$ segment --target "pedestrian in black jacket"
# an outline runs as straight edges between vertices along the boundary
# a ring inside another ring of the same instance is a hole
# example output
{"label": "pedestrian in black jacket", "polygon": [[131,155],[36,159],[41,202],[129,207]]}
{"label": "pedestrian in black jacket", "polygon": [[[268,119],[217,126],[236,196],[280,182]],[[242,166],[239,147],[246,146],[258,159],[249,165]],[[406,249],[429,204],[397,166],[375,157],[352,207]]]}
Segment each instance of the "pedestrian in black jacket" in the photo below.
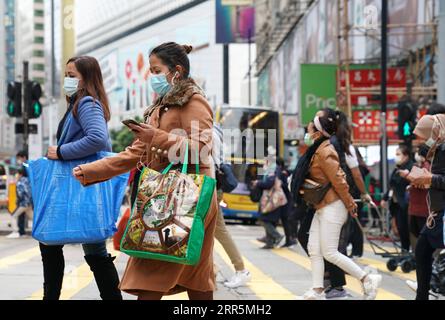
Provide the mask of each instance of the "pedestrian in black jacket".
{"label": "pedestrian in black jacket", "polygon": [[427,220],[427,224],[422,230],[416,246],[416,271],[418,283],[417,295],[416,300],[428,300],[432,273],[433,255],[436,250],[445,248],[443,223],[445,204],[445,115],[439,115],[433,116],[427,115],[420,120],[414,132],[419,139],[425,140],[427,145],[431,148],[427,157],[431,161],[432,165],[431,172],[425,169],[419,174],[409,174],[408,170],[399,173],[405,177],[414,185],[419,188],[427,188],[429,191],[428,195],[429,209],[429,216]]}
{"label": "pedestrian in black jacket", "polygon": [[395,218],[398,231],[403,251],[409,252],[411,244],[410,240],[408,208],[409,206],[407,187],[411,184],[408,180],[400,176],[400,172],[406,170],[411,171],[414,164],[411,158],[410,151],[408,147],[404,145],[400,145],[396,152],[396,167],[393,172],[390,179],[390,188],[388,192],[384,197],[382,204],[383,207],[387,207],[389,201],[389,209],[392,217]]}

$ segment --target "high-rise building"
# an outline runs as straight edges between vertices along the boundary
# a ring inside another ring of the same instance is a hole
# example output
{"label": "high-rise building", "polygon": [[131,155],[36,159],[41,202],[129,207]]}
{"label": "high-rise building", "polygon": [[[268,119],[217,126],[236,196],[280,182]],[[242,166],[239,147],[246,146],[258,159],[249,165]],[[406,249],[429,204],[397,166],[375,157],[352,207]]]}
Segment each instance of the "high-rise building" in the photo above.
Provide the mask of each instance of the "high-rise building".
{"label": "high-rise building", "polygon": [[0,106],[0,154],[4,156],[12,156],[15,150],[16,142],[16,137],[14,129],[15,119],[9,118],[6,112],[6,107],[7,100],[6,93],[7,83],[11,82],[15,80],[16,31],[16,17],[15,19],[16,7],[15,0],[0,0],[0,15],[4,20],[4,24],[0,25]]}
{"label": "high-rise building", "polygon": [[97,58],[101,65],[105,83],[110,102],[112,114],[110,129],[122,128],[121,120],[143,115],[145,108],[153,102],[154,94],[150,86],[148,60],[150,51],[159,44],[170,41],[194,46],[194,50],[190,55],[192,76],[204,89],[212,106],[223,103],[223,45],[216,44],[215,27],[215,1],[195,0],[177,0],[173,1],[161,0],[146,1],[140,0],[76,0],[76,39],[77,53],[91,55]]}
{"label": "high-rise building", "polygon": [[[45,54],[44,49],[45,37],[44,8],[44,0],[15,0],[16,10],[15,20],[16,34],[15,74],[17,79],[23,80],[23,61],[29,61],[29,80],[36,81],[40,83],[44,89],[45,81]],[[36,158],[41,157],[43,153],[42,138],[42,118],[33,120],[29,123],[38,125],[38,134],[30,135],[29,140],[29,154],[30,158]],[[22,137],[18,134],[18,146],[22,145]],[[45,104],[45,98],[41,101]],[[16,120],[20,122],[21,118]]]}

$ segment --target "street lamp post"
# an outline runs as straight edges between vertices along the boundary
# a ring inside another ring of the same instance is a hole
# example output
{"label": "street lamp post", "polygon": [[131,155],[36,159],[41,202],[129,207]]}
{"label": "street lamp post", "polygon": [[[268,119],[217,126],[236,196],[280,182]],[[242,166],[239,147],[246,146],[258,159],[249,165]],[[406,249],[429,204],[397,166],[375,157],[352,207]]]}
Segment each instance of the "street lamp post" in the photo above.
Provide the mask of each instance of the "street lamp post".
{"label": "street lamp post", "polygon": [[383,192],[385,195],[388,191],[388,180],[389,176],[388,163],[388,146],[387,127],[386,129],[387,121],[387,60],[388,52],[387,41],[388,19],[388,0],[382,0],[382,25],[381,30],[382,34],[381,37],[381,67],[382,71],[381,92],[381,129],[382,134],[381,143],[381,166],[382,186]]}

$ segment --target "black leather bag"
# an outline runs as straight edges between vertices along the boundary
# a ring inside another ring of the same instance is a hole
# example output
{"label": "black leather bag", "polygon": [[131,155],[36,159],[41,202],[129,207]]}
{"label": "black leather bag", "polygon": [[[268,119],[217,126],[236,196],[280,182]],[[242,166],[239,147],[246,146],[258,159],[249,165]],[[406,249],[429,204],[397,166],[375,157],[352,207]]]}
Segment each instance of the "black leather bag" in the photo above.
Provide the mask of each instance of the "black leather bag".
{"label": "black leather bag", "polygon": [[321,203],[331,188],[331,183],[324,185],[321,184],[309,179],[306,179],[300,192],[303,196],[304,201],[308,204],[312,206],[316,206]]}
{"label": "black leather bag", "polygon": [[223,164],[221,165],[220,165],[216,172],[217,188],[222,190],[222,191],[226,193],[230,193],[236,189],[238,185],[238,181],[235,176],[233,172],[232,167],[228,164]]}
{"label": "black leather bag", "polygon": [[264,191],[259,188],[252,188],[250,192],[250,197],[251,201],[255,203],[259,203],[261,199],[263,192]]}

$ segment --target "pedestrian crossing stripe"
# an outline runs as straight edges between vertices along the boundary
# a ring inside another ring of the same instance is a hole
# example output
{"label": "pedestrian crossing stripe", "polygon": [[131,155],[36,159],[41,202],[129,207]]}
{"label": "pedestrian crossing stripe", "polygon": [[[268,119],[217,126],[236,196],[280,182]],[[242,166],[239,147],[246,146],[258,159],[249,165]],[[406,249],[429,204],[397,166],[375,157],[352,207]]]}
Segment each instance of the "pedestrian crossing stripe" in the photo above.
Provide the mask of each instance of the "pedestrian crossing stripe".
{"label": "pedestrian crossing stripe", "polygon": [[[82,290],[92,283],[94,279],[94,276],[90,269],[89,265],[87,263],[83,263],[83,264],[76,268],[72,271],[64,275],[63,285],[60,300],[70,300]],[[44,293],[42,288],[31,295],[27,300],[42,300]],[[117,251],[115,251],[111,244],[108,247],[108,252],[114,256],[119,257],[121,253]]]}
{"label": "pedestrian crossing stripe", "polygon": [[[293,293],[276,282],[270,277],[264,273],[247,259],[243,256],[244,263],[246,268],[250,272],[252,276],[252,280],[246,285],[255,295],[255,296],[261,300],[296,300],[295,296]],[[215,241],[214,249],[216,252],[223,260],[228,266],[231,266],[231,262],[225,251],[222,246],[219,242]]]}
{"label": "pedestrian crossing stripe", "polygon": [[[310,259],[288,249],[276,249],[271,251],[276,255],[302,267],[307,270],[311,272],[311,264]],[[348,275],[346,276],[347,284],[346,288],[350,290],[360,296],[363,295],[361,285],[358,280]],[[380,288],[376,300],[404,300],[403,298],[395,294]],[[258,246],[259,242],[257,241],[251,241],[253,244]]]}
{"label": "pedestrian crossing stripe", "polygon": [[0,259],[0,270],[9,268],[13,266],[23,264],[40,255],[40,251],[39,247],[35,247],[25,251],[15,254],[11,256]]}

